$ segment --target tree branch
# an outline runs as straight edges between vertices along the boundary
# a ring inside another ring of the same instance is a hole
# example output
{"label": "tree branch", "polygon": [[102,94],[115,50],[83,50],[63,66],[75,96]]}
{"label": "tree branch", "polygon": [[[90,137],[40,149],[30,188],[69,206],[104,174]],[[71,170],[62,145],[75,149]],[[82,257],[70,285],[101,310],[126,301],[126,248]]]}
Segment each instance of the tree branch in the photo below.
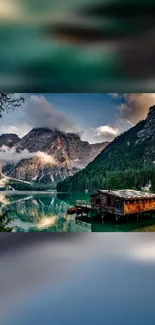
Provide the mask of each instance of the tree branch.
{"label": "tree branch", "polygon": [[12,93],[6,94],[8,93],[0,93],[0,118],[2,117],[2,113],[4,112],[8,113],[12,111],[14,111],[18,108],[24,103],[25,99],[23,95],[17,96],[16,94]]}

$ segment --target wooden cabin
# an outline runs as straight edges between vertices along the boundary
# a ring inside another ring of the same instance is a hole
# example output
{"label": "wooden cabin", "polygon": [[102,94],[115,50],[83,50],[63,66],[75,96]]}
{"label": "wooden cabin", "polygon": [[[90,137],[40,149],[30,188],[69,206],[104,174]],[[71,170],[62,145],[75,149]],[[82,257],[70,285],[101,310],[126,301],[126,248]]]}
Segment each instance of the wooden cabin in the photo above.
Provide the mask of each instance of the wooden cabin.
{"label": "wooden cabin", "polygon": [[155,211],[155,193],[153,193],[131,190],[98,190],[95,194],[91,195],[91,202],[92,210],[96,211],[99,215],[110,214],[112,214],[119,217],[122,216],[141,213],[142,212],[148,212]]}

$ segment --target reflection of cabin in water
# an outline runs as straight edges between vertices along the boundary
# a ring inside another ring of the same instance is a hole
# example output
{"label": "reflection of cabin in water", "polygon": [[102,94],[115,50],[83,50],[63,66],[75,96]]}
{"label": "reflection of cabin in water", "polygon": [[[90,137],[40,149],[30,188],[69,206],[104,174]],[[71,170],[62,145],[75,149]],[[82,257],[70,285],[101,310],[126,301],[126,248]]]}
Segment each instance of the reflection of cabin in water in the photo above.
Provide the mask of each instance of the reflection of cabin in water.
{"label": "reflection of cabin in water", "polygon": [[98,215],[111,214],[115,215],[116,220],[120,217],[135,214],[144,213],[149,213],[151,214],[154,210],[155,212],[155,194],[146,192],[131,190],[100,190],[95,194],[91,195],[91,202],[92,210],[97,212]]}

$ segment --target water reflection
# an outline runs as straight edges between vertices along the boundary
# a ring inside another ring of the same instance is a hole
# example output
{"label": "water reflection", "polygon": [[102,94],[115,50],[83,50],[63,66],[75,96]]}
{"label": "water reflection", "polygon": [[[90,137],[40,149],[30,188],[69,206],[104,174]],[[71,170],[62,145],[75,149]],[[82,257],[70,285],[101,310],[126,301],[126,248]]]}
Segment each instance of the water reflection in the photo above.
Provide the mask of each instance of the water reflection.
{"label": "water reflection", "polygon": [[15,232],[18,231],[18,232],[39,231],[64,232],[70,232],[85,231],[81,225],[76,224],[75,220],[75,216],[73,217],[67,215],[67,210],[71,205],[75,203],[76,198],[81,197],[78,195],[71,195],[52,193],[36,193],[20,192],[13,193],[5,192],[0,194],[0,208],[2,213],[8,210],[14,211],[10,215],[16,219],[12,223]]}
{"label": "water reflection", "polygon": [[85,232],[127,232],[141,229],[143,227],[155,225],[155,218],[151,219],[142,219],[125,222],[121,224],[117,224],[113,221],[106,221],[95,218],[93,219],[89,217],[81,217],[74,215],[70,216],[66,214],[69,207],[74,205],[76,200],[89,200],[88,194],[84,193],[73,193],[69,194],[65,193],[47,192],[0,192],[0,212],[3,213],[6,211],[13,211],[9,214],[15,219],[11,222],[15,232]]}

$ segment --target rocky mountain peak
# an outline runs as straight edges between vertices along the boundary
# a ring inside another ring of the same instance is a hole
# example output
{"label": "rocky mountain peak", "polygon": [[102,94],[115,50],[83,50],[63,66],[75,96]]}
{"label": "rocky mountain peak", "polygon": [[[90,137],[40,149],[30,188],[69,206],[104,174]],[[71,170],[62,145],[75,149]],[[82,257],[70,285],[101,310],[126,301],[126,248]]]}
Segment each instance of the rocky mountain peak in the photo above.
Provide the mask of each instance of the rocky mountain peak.
{"label": "rocky mountain peak", "polygon": [[66,138],[67,136],[68,141],[73,141],[77,142],[81,141],[80,136],[78,134],[74,133],[66,133]]}
{"label": "rocky mountain peak", "polygon": [[151,124],[154,123],[155,123],[155,106],[154,104],[151,108],[150,106],[149,112],[147,118],[147,123]]}
{"label": "rocky mountain peak", "polygon": [[149,122],[150,123],[154,123],[155,121],[155,106],[154,104],[151,108],[150,106],[149,112],[147,118],[147,124]]}
{"label": "rocky mountain peak", "polygon": [[151,106],[149,109],[149,113],[150,113],[153,114],[151,113],[155,114],[155,105]]}
{"label": "rocky mountain peak", "polygon": [[[81,140],[79,134],[61,132],[60,130],[55,130],[47,128],[33,128],[30,132],[20,139],[18,141],[15,145],[17,153],[25,149],[34,154],[34,157],[27,159],[23,159],[13,166],[5,168],[8,176],[28,181],[41,181],[47,182],[47,180],[51,182],[56,182],[61,180],[68,176],[72,175],[80,169],[85,167],[89,163],[103,150],[108,143],[107,142],[96,144],[90,144],[87,142]],[[50,156],[52,161],[54,161],[54,165],[50,164]]]}
{"label": "rocky mountain peak", "polygon": [[153,106],[149,108],[149,112],[145,121],[144,127],[138,132],[137,136],[139,139],[139,143],[145,141],[145,140],[150,138],[155,139],[155,105],[153,105]]}

